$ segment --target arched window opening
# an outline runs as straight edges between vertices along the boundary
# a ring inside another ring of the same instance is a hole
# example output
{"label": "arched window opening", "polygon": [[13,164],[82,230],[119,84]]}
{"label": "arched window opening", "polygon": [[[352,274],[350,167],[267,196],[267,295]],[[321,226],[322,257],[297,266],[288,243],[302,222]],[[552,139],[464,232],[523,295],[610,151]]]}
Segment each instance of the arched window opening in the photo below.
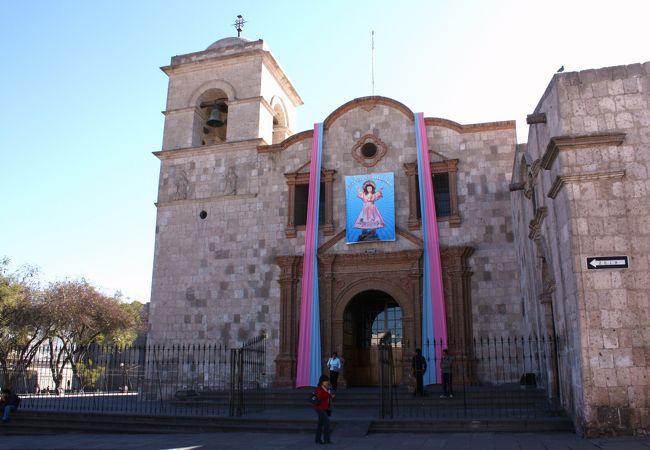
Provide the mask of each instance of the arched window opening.
{"label": "arched window opening", "polygon": [[204,93],[199,99],[198,114],[199,121],[201,125],[201,145],[210,145],[225,142],[227,134],[228,114],[228,98],[222,90],[216,89],[212,89]]}
{"label": "arched window opening", "polygon": [[273,108],[273,123],[272,144],[276,144],[281,142],[285,140],[288,136],[289,132],[287,124],[286,116],[282,107],[280,104],[276,104]]}

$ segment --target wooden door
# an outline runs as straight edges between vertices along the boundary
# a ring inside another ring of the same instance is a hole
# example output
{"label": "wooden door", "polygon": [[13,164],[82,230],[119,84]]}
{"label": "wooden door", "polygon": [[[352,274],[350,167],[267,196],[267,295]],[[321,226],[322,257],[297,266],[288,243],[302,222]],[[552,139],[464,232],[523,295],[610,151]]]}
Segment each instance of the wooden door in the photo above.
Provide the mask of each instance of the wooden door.
{"label": "wooden door", "polygon": [[400,366],[401,358],[402,328],[401,309],[392,297],[380,291],[365,291],[351,300],[344,314],[343,341],[344,375],[349,386],[377,386],[379,381],[378,350],[379,336],[389,330],[394,337],[394,359],[396,368],[395,372],[397,384],[401,381],[401,370],[396,369]]}

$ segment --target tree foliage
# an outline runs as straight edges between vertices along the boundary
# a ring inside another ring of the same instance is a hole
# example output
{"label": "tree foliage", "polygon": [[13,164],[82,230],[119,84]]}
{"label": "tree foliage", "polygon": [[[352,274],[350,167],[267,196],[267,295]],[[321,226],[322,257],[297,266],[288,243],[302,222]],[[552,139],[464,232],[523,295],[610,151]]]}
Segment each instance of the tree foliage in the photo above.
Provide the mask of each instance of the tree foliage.
{"label": "tree foliage", "polygon": [[28,265],[12,273],[8,272],[9,259],[0,257],[0,377],[7,386],[13,386],[18,378],[30,365],[39,349],[47,350],[50,369],[57,388],[61,388],[65,367],[71,367],[80,385],[89,385],[100,375],[87,355],[89,347],[95,344],[110,343],[124,346],[132,344],[143,329],[142,316],[143,306],[140,302],[123,303],[120,294],[112,296],[103,294],[84,279],[51,283],[45,290],[40,285],[37,271]]}
{"label": "tree foliage", "polygon": [[7,273],[9,261],[6,257],[0,261],[0,368],[8,386],[13,386],[24,369],[30,365],[40,346],[48,337],[52,329],[53,325],[43,308],[43,297],[38,282],[37,271],[33,268],[26,266],[13,273]]}
{"label": "tree foliage", "polygon": [[136,327],[137,323],[134,316],[127,311],[117,298],[104,295],[86,281],[82,280],[59,282],[51,284],[45,293],[47,313],[54,323],[54,331],[49,343],[50,357],[50,368],[57,388],[59,388],[64,368],[70,363],[74,374],[79,375],[79,362],[83,362],[90,345],[103,342],[112,336],[120,334],[127,334]]}

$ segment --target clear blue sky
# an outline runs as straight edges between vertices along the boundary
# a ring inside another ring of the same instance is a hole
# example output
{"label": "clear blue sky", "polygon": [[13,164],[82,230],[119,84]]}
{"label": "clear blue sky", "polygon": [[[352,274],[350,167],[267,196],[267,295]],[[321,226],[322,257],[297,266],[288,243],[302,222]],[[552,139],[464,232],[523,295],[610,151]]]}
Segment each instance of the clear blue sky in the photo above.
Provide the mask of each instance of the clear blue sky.
{"label": "clear blue sky", "polygon": [[148,302],[151,283],[159,161],[150,153],[161,149],[167,78],[158,68],[168,64],[171,56],[202,50],[220,38],[236,35],[232,24],[238,13],[247,19],[243,38],[264,39],[306,102],[299,110],[296,131],[310,128],[347,100],[371,94],[371,31],[375,30],[375,94],[391,97],[419,112],[464,123],[517,119],[519,143],[527,141],[525,116],[532,111],[557,68],[564,65],[568,71],[647,61],[649,4],[646,0],[529,2],[523,1],[280,1],[60,1],[0,1],[0,41],[2,62],[0,76],[0,255],[11,257],[13,269],[25,263],[40,267],[43,281],[84,277],[110,293],[120,289],[129,298]]}

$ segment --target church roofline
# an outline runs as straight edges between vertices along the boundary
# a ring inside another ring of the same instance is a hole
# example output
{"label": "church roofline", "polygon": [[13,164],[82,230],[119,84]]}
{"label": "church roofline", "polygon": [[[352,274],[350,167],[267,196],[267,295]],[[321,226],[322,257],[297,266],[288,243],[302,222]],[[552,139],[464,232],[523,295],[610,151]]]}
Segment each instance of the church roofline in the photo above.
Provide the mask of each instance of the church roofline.
{"label": "church roofline", "polygon": [[644,67],[650,65],[650,61],[642,63],[636,63],[624,65],[602,67],[597,69],[589,69],[571,72],[555,73],[549,82],[544,92],[533,111],[536,113],[542,112],[541,107],[547,97],[553,90],[558,83],[560,79],[575,79],[575,82],[579,84],[590,83],[601,79],[608,80],[614,80],[628,76],[643,75],[645,71]]}
{"label": "church roofline", "polygon": [[194,70],[199,64],[203,65],[207,62],[214,63],[218,63],[230,59],[249,57],[262,56],[262,62],[276,78],[278,82],[294,105],[299,106],[304,103],[298,92],[282,68],[277,60],[266,46],[263,40],[245,42],[243,40],[233,45],[210,48],[203,51],[196,52],[175,56],[171,58],[171,64],[160,68],[166,75],[171,76],[174,72],[188,70]]}
{"label": "church roofline", "polygon": [[380,96],[367,96],[354,99],[345,103],[337,108],[327,116],[323,123],[325,129],[327,129],[339,118],[344,114],[354,109],[359,108],[370,110],[378,105],[390,106],[400,111],[412,121],[414,120],[414,114],[412,110],[402,103],[391,98]]}
{"label": "church roofline", "polygon": [[[411,109],[402,103],[387,97],[377,96],[368,96],[354,99],[343,104],[327,116],[323,123],[324,129],[327,130],[339,118],[344,114],[356,108],[360,108],[369,110],[379,105],[390,106],[402,112],[410,121],[414,121],[414,114]],[[436,126],[450,129],[462,134],[490,131],[507,130],[513,130],[517,127],[515,120],[468,124],[463,125],[447,119],[432,117],[425,117],[425,126]],[[311,139],[313,136],[313,130],[306,130],[289,137],[280,143],[269,145],[262,145],[258,146],[258,152],[263,153],[268,153],[285,150],[286,148],[299,142],[304,139]]]}
{"label": "church roofline", "polygon": [[166,74],[169,71],[185,65],[195,63],[206,60],[219,59],[226,57],[235,57],[245,54],[261,52],[266,50],[262,39],[258,40],[238,43],[234,45],[211,48],[205,50],[174,56],[171,59],[170,65],[161,67]]}

